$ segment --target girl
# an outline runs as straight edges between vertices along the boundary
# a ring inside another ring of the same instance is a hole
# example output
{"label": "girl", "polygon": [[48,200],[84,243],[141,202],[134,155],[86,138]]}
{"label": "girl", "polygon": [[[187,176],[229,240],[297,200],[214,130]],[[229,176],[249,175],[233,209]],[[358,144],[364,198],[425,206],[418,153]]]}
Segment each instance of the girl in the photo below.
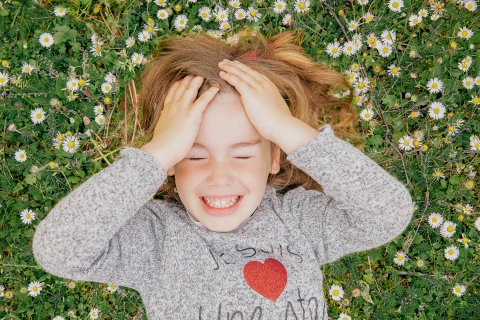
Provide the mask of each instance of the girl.
{"label": "girl", "polygon": [[[352,122],[350,101],[341,101],[331,95],[333,89],[348,86],[342,76],[311,61],[293,41],[293,33],[285,32],[269,39],[247,33],[232,45],[208,36],[165,39],[158,54],[146,68],[140,102],[144,109],[143,123],[150,141],[140,148],[128,147],[122,149],[120,159],[90,178],[56,205],[37,227],[33,242],[34,256],[46,271],[56,276],[78,280],[117,284],[135,289],[142,295],[148,319],[328,319],[320,266],[353,252],[368,250],[387,243],[404,231],[412,216],[412,199],[404,185],[355,147],[335,135],[333,130]],[[172,201],[151,199],[165,182],[162,190],[177,190]],[[283,194],[277,190],[290,187]]]}

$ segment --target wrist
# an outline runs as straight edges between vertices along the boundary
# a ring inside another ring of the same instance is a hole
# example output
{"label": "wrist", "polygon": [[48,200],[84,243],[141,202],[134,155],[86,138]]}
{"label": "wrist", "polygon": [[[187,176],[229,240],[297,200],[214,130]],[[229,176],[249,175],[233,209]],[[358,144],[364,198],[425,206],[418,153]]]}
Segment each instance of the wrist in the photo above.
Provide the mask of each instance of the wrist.
{"label": "wrist", "polygon": [[164,170],[165,172],[169,171],[167,170],[172,167],[175,163],[170,159],[167,156],[169,153],[162,149],[149,143],[147,143],[140,147],[139,149],[147,153],[153,157],[161,166]]}
{"label": "wrist", "polygon": [[278,125],[278,128],[282,128],[274,136],[271,141],[280,147],[288,156],[294,152],[302,146],[316,137],[319,133],[317,130],[311,127],[301,120],[292,116],[293,117],[287,117],[282,123]]}

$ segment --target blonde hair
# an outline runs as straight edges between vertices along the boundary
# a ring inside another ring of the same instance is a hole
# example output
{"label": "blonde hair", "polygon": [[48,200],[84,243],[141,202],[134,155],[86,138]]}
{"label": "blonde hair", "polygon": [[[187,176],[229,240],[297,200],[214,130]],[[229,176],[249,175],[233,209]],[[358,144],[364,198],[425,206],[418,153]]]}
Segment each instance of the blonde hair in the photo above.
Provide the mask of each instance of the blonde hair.
{"label": "blonde hair", "polygon": [[[352,104],[353,91],[343,76],[329,67],[314,62],[307,56],[299,45],[292,43],[298,38],[293,31],[285,31],[268,39],[259,32],[249,29],[245,29],[234,36],[235,41],[225,41],[205,33],[191,34],[186,37],[174,36],[161,40],[158,47],[151,60],[146,63],[144,71],[139,75],[140,81],[139,106],[142,111],[140,126],[145,130],[145,139],[151,139],[167,94],[173,83],[190,74],[203,76],[205,81],[198,91],[197,98],[215,83],[219,83],[221,87],[218,94],[239,94],[234,87],[219,77],[218,63],[224,59],[237,60],[269,78],[276,86],[289,107],[291,114],[316,129],[325,124],[330,124],[335,134],[341,138],[346,137],[359,140],[360,136],[354,134],[357,117],[356,109]],[[270,174],[266,183],[278,190],[284,191],[300,186],[306,189],[313,189],[323,192],[323,188],[306,173],[293,165],[286,158],[286,154],[280,149],[280,171],[276,174]],[[176,201],[181,202],[176,190],[174,177],[167,176],[165,183],[158,189],[157,193],[166,194]],[[338,89],[351,90],[346,99],[338,99],[331,94]],[[276,144],[271,141],[272,153]]]}

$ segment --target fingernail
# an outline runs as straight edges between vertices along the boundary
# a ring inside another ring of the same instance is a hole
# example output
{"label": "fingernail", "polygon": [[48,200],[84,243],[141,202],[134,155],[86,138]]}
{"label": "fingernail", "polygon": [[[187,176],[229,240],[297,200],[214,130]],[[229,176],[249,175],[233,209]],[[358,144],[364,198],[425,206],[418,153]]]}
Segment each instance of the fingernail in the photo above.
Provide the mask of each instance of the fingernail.
{"label": "fingernail", "polygon": [[239,61],[235,60],[233,61],[236,63],[241,63]]}
{"label": "fingernail", "polygon": [[220,71],[221,76],[222,75],[226,73],[224,71]]}
{"label": "fingernail", "polygon": [[229,62],[231,60],[225,59],[222,61]]}

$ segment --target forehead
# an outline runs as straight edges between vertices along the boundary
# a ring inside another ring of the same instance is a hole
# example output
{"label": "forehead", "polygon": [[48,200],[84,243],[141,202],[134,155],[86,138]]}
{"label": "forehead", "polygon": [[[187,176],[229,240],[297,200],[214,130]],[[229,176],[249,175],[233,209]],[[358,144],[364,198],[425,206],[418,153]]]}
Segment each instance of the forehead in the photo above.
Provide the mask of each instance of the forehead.
{"label": "forehead", "polygon": [[258,139],[262,140],[263,145],[263,139],[249,119],[239,96],[232,94],[223,94],[218,96],[208,104],[202,115],[202,119],[195,142],[204,145],[220,145],[223,147],[228,147],[233,144]]}

